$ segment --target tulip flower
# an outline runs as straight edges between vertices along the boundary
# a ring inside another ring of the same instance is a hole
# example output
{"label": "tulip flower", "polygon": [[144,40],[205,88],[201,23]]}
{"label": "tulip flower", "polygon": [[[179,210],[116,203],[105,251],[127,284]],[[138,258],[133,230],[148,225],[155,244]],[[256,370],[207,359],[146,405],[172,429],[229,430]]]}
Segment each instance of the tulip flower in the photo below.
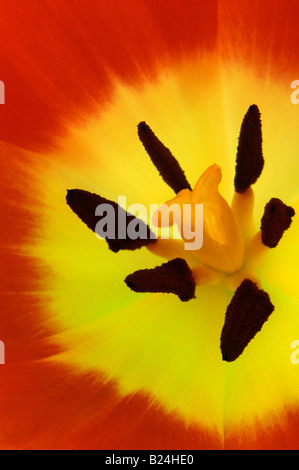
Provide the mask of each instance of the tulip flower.
{"label": "tulip flower", "polygon": [[[190,450],[195,449],[299,449],[299,368],[297,354],[299,336],[298,257],[298,141],[299,108],[297,104],[298,56],[295,49],[299,38],[297,22],[299,7],[295,0],[284,1],[151,1],[147,0],[60,2],[56,0],[11,0],[0,5],[0,24],[3,35],[0,46],[0,78],[4,95],[1,101],[1,219],[1,268],[0,447],[4,449],[136,449]],[[98,208],[105,204],[115,210],[115,236],[97,237]],[[186,250],[190,233],[197,234],[196,205],[203,205],[202,246]],[[125,199],[131,208],[138,204],[148,210],[153,203],[157,208],[151,219],[118,204]],[[174,203],[183,217],[163,223],[162,216]],[[142,238],[128,237],[128,224],[146,235]],[[172,230],[172,238],[162,237],[164,229]],[[186,205],[191,209],[187,217],[181,209]]]}

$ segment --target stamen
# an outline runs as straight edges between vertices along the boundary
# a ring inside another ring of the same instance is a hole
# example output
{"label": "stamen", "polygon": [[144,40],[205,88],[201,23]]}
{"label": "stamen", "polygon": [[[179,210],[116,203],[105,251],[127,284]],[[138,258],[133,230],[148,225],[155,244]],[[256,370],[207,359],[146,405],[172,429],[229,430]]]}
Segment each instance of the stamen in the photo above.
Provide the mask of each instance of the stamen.
{"label": "stamen", "polygon": [[172,154],[169,149],[165,147],[159,139],[155,135],[148,125],[144,122],[140,122],[138,126],[138,132],[139,138],[148,154],[165,182],[173,189],[176,194],[185,189],[191,190],[191,187],[187,180],[183,171],[175,157]]}
{"label": "stamen", "polygon": [[270,248],[276,247],[282,237],[284,233],[290,226],[292,222],[292,217],[296,214],[293,208],[284,204],[280,199],[276,198],[272,198],[266,206],[264,212],[264,214],[261,220],[261,236],[263,244]]}
{"label": "stamen", "polygon": [[260,113],[258,108],[255,104],[249,107],[249,108],[243,120],[241,127],[237,152],[235,182],[235,190],[239,193],[243,193],[248,190],[251,185],[255,183],[261,174],[264,166],[264,160],[262,150],[262,135]]}
{"label": "stamen", "polygon": [[[108,204],[114,209],[112,222],[114,227],[114,233],[110,236],[105,237],[109,247],[112,251],[116,253],[120,250],[134,250],[153,243],[156,243],[157,239],[156,236],[143,221],[128,213],[113,201],[104,198],[96,194],[77,189],[67,190],[66,202],[73,211],[90,229],[96,233],[96,225],[104,216],[96,216],[95,214],[97,207],[103,204]],[[127,235],[127,226],[133,221],[135,221],[140,233],[146,234],[146,237],[133,239]]]}
{"label": "stamen", "polygon": [[193,278],[192,273],[185,260],[177,258],[152,269],[146,269],[137,271],[132,274],[128,275],[125,281],[128,287],[135,292],[150,293],[172,293],[177,295],[181,301],[188,301],[195,298],[195,282]]}
{"label": "stamen", "polygon": [[233,198],[232,202],[231,207],[235,215],[242,230],[243,234],[246,240],[247,239],[254,234],[255,227],[253,214],[254,204],[254,193],[251,187],[244,193],[239,193],[235,192]]}
{"label": "stamen", "polygon": [[231,362],[237,359],[243,352],[246,347],[249,343],[261,329],[273,311],[274,307],[271,302],[268,294],[264,291],[260,289],[249,279],[245,279],[236,291],[227,309],[226,314],[225,321],[221,336],[221,349],[223,360],[227,362]]}

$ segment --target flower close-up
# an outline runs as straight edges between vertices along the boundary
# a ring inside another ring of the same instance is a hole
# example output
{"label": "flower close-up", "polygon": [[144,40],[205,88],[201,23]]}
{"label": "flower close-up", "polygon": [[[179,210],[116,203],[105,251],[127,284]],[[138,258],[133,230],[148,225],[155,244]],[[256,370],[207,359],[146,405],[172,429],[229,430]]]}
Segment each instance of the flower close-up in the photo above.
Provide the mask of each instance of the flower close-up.
{"label": "flower close-up", "polygon": [[299,450],[299,298],[298,294],[299,186],[299,112],[298,1],[187,0],[64,0],[0,0],[0,101],[1,221],[0,410],[0,449],[13,450]]}

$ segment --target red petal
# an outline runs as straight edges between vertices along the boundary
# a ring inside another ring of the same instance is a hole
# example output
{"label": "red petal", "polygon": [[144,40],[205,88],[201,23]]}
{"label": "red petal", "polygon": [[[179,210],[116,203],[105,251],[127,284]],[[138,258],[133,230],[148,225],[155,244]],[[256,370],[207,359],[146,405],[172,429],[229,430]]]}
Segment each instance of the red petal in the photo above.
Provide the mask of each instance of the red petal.
{"label": "red petal", "polygon": [[[232,61],[244,66],[249,70],[253,69],[257,76],[270,78],[268,87],[276,80],[284,80],[286,88],[290,88],[291,82],[297,78],[296,74],[299,66],[299,57],[297,51],[297,45],[299,41],[298,16],[299,12],[299,3],[295,0],[290,0],[286,2],[280,2],[253,0],[249,2],[241,2],[237,0],[219,1],[219,42],[223,60],[228,62]],[[268,88],[264,93],[271,92]]]}
{"label": "red petal", "polygon": [[72,371],[45,363],[30,362],[19,365],[15,364],[5,368],[0,391],[1,409],[0,415],[3,432],[0,438],[0,449],[26,449],[40,450],[65,449],[69,450],[80,449],[84,450],[93,449],[115,450],[160,449],[218,449],[222,448],[221,439],[193,426],[186,429],[185,424],[174,416],[167,416],[156,406],[151,404],[147,398],[140,394],[123,398],[118,396],[112,384],[102,384],[98,378],[91,375],[79,376],[73,375]]}
{"label": "red petal", "polygon": [[217,4],[215,0],[203,3],[199,9],[197,0],[189,0],[187,9],[181,0],[169,2],[152,2],[145,0],[116,0],[112,2],[88,0],[74,3],[70,0],[65,0],[62,7],[59,2],[52,0],[42,3],[38,0],[30,0],[22,4],[16,0],[0,4],[0,29],[2,33],[0,47],[1,79],[6,85],[6,106],[1,108],[6,127],[0,127],[0,138],[28,148],[38,149],[53,141],[53,137],[57,136],[66,120],[82,119],[86,114],[95,110],[97,105],[110,99],[113,77],[135,84],[140,82],[145,76],[154,78],[161,64],[174,63],[182,57],[200,47],[204,49],[215,47],[217,27]]}

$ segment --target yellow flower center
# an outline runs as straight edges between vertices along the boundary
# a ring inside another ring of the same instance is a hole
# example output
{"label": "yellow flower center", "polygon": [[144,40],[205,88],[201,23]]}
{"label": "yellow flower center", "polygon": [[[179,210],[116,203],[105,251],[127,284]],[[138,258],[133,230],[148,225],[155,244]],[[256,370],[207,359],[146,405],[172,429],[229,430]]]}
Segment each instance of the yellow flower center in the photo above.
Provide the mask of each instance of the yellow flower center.
{"label": "yellow flower center", "polygon": [[[98,210],[99,206],[112,209],[113,229],[105,237],[110,249],[116,253],[121,250],[135,250],[145,246],[152,252],[170,261],[154,268],[138,270],[126,277],[125,282],[130,289],[136,292],[174,293],[184,302],[194,299],[196,287],[205,284],[224,284],[236,292],[227,308],[221,336],[221,349],[223,360],[231,362],[237,359],[270,316],[274,309],[268,294],[262,290],[258,280],[254,277],[255,265],[263,251],[273,248],[278,244],[284,232],[291,225],[294,210],[278,199],[272,198],[266,206],[261,222],[261,229],[257,234],[253,234],[252,213],[254,200],[252,186],[260,176],[264,166],[260,113],[257,105],[251,105],[242,122],[237,153],[235,180],[235,194],[231,206],[227,202],[220,194],[219,187],[222,177],[221,169],[216,163],[206,170],[192,189],[179,163],[171,153],[169,149],[164,146],[145,122],[138,123],[138,135],[145,149],[164,180],[175,192],[176,196],[159,207],[153,217],[155,225],[160,228],[167,226],[177,225],[182,240],[157,238],[143,222],[125,211],[113,201],[108,200],[99,195],[76,189],[67,192],[67,203],[71,208],[89,228],[95,231],[99,223],[96,217],[103,212]],[[131,236],[128,229],[132,225],[143,229],[144,237]],[[198,215],[198,205],[203,208],[202,226]],[[190,247],[202,233],[202,243]],[[99,224],[102,228],[103,222],[102,218]],[[187,215],[184,207],[188,208]]]}

